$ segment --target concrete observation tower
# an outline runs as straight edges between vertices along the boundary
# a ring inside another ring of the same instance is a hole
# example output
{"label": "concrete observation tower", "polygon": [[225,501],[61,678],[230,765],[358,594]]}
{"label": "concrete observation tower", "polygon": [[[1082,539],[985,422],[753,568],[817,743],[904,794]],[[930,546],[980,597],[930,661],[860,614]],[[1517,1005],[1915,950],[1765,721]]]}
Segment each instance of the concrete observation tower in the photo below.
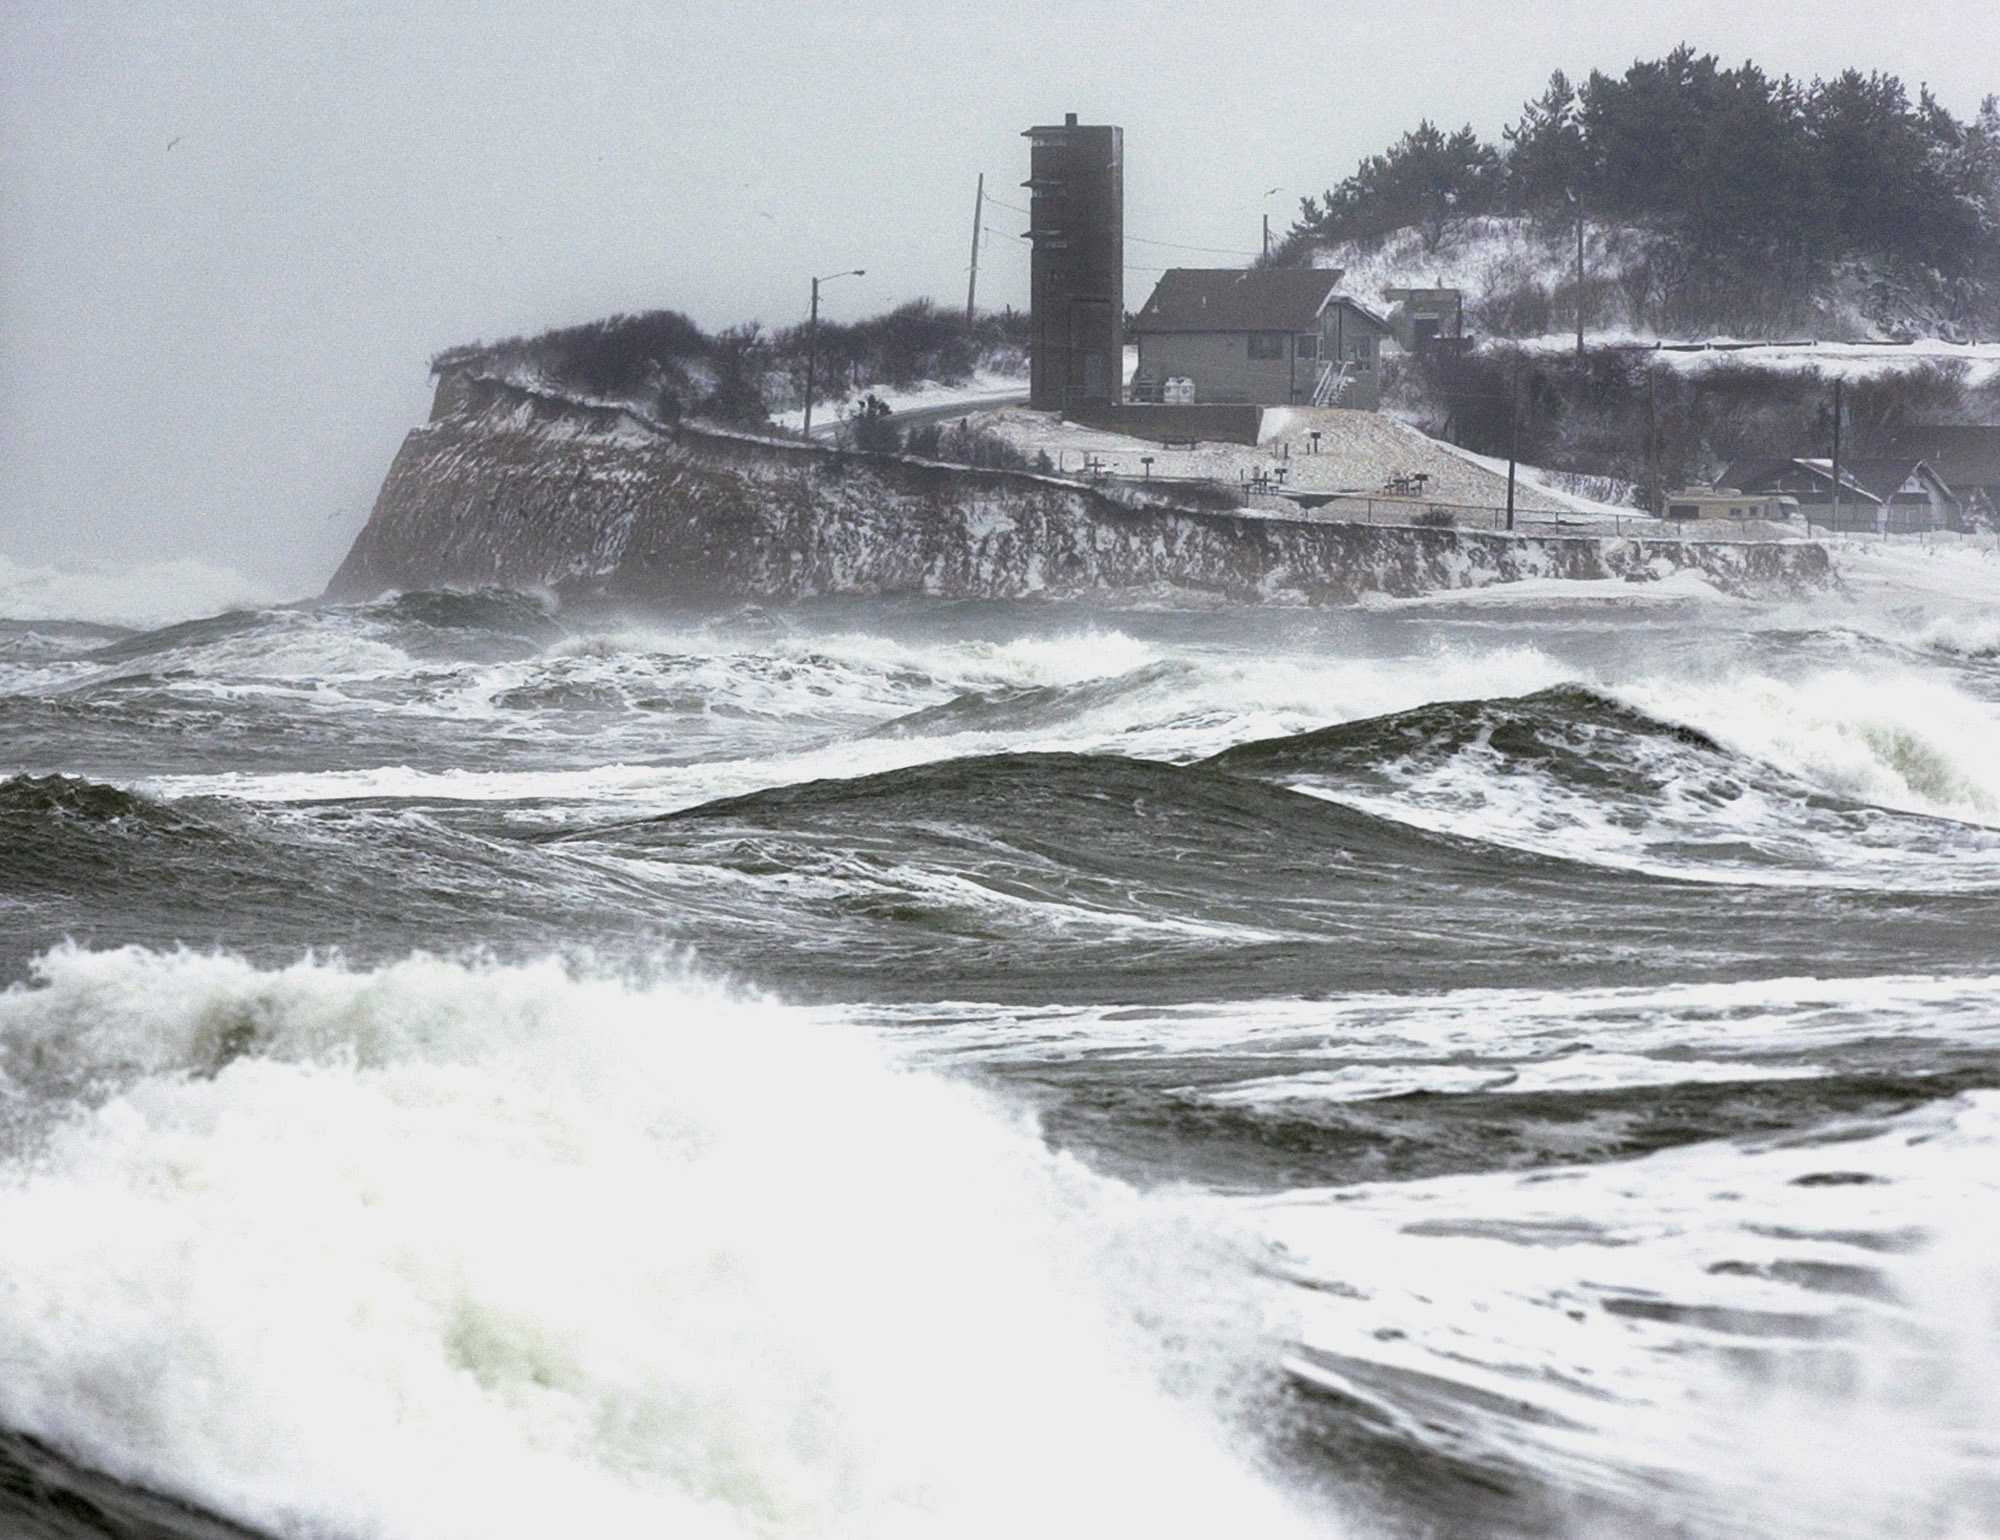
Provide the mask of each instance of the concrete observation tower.
{"label": "concrete observation tower", "polygon": [[1123,331],[1122,128],[1108,125],[1080,125],[1072,112],[1061,125],[1036,126],[1023,132],[1031,144],[1030,191],[1031,289],[1031,407],[1059,412],[1073,405],[1119,403],[1122,395]]}

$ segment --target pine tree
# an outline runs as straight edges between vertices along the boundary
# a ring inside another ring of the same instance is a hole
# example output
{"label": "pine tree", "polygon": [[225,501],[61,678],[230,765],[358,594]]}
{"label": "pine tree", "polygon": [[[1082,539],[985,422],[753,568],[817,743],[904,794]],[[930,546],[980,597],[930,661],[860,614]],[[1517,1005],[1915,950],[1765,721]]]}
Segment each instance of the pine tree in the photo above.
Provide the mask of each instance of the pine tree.
{"label": "pine tree", "polygon": [[1505,186],[1509,199],[1523,211],[1556,207],[1584,186],[1588,170],[1587,150],[1580,122],[1579,94],[1562,70],[1554,71],[1542,95],[1524,104],[1521,119],[1502,133],[1509,147],[1505,164]]}

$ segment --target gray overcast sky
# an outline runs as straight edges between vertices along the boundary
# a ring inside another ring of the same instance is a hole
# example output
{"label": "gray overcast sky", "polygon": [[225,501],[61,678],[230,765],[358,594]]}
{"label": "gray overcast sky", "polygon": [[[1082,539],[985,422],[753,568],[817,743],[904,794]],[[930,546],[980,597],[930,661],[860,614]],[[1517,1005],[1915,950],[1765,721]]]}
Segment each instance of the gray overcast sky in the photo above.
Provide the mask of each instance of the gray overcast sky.
{"label": "gray overcast sky", "polygon": [[[974,176],[1012,203],[1026,164],[1020,128],[1070,111],[1126,127],[1128,232],[1161,240],[1252,250],[1268,186],[1273,224],[1422,116],[1496,135],[1554,69],[1615,71],[1680,43],[1806,78],[1855,64],[1927,82],[1961,118],[2000,83],[2000,6],[1989,0],[1903,3],[1417,3],[1109,4],[637,3],[97,4],[0,0],[0,558],[49,563],[198,556],[304,593],[321,585],[363,519],[401,434],[426,411],[425,359],[440,346],[639,308],[680,307],[705,324],[800,319],[810,272],[865,265],[870,275],[827,289],[828,313],[852,317],[922,293],[962,303]],[[989,210],[981,300],[1024,303],[1026,268],[1014,213]],[[1132,263],[1209,260],[1133,245]]]}

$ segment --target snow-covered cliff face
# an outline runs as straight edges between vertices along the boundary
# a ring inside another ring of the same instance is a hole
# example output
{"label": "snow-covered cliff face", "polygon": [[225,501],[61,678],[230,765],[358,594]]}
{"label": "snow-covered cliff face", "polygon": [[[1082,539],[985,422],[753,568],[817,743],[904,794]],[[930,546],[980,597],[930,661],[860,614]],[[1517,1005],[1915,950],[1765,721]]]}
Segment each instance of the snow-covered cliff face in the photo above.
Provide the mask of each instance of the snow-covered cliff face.
{"label": "snow-covered cliff face", "polygon": [[1233,598],[1347,602],[1371,591],[1404,596],[1525,577],[1654,579],[1691,567],[1727,591],[1775,591],[1817,586],[1832,580],[1825,550],[1811,545],[1689,545],[1668,541],[1545,539],[1126,506],[1078,484],[1013,472],[983,471],[647,423],[618,408],[549,398],[500,383],[463,381],[439,394],[439,417],[408,435],[367,523],[329,587],[331,597],[368,596],[386,589],[482,584],[552,588],[568,597],[644,606],[907,593],[993,598],[1175,588]]}

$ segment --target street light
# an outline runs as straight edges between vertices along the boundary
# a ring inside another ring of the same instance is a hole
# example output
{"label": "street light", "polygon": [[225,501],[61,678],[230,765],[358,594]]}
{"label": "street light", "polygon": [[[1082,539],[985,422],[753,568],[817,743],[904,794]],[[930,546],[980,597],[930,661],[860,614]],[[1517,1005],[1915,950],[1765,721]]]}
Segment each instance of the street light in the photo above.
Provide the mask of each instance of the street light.
{"label": "street light", "polygon": [[1275,186],[1266,190],[1261,196],[1267,205],[1263,215],[1263,237],[1262,241],[1263,255],[1268,258],[1270,248],[1270,230],[1268,208],[1268,199],[1284,190],[1281,186]]}
{"label": "street light", "polygon": [[811,301],[808,346],[808,368],[803,432],[806,438],[810,438],[815,386],[817,325],[820,284],[845,276],[865,276],[865,269],[853,269],[822,276],[814,276],[811,280]]}

